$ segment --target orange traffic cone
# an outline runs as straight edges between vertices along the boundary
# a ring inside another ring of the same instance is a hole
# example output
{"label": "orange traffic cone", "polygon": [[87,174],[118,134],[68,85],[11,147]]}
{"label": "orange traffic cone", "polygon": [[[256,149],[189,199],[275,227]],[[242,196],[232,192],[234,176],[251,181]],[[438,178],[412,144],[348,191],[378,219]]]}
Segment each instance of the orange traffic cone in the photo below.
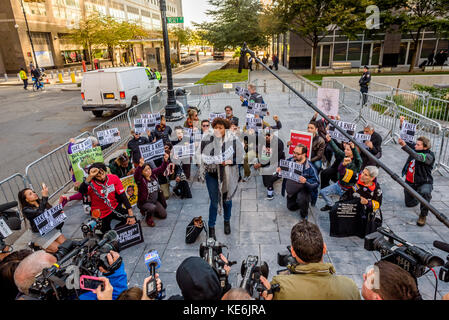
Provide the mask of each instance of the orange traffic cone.
{"label": "orange traffic cone", "polygon": [[46,78],[46,84],[49,84],[50,83],[48,78]]}

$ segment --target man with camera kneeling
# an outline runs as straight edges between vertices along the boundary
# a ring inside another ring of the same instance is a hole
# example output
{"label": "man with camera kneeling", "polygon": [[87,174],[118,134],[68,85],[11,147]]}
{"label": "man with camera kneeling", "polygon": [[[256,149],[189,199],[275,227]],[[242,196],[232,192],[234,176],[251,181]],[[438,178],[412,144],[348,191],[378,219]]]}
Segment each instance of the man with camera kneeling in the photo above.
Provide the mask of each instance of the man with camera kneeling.
{"label": "man with camera kneeling", "polygon": [[264,286],[270,291],[272,285],[279,284],[281,290],[272,294],[268,294],[268,290],[261,293],[265,300],[360,300],[360,293],[354,281],[344,276],[338,276],[335,269],[331,263],[324,263],[323,259],[326,249],[321,233],[317,225],[304,220],[294,225],[291,231],[291,253],[298,264],[287,266],[290,274],[274,276],[270,284],[262,275],[261,280]]}

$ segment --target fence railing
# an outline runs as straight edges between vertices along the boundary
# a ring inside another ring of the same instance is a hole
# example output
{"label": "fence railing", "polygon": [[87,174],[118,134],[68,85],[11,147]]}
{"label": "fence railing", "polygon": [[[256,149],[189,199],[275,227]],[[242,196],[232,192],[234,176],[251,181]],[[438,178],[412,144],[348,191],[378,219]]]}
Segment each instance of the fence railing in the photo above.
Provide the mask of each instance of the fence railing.
{"label": "fence railing", "polygon": [[[423,114],[432,119],[439,120],[446,122],[448,122],[449,120],[449,101],[429,96],[428,95],[427,100],[425,105]],[[449,124],[445,123],[444,126],[448,126]]]}
{"label": "fence railing", "polygon": [[15,173],[15,174],[1,181],[0,182],[0,204],[14,201],[18,201],[18,192],[23,189],[27,187],[27,182],[26,177],[19,173]]}

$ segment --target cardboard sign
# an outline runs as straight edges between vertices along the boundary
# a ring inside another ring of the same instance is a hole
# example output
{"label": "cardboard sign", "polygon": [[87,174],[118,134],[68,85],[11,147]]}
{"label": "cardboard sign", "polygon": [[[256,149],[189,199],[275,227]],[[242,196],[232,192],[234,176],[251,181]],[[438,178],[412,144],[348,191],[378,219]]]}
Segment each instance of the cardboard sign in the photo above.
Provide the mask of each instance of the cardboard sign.
{"label": "cardboard sign", "polygon": [[91,149],[83,151],[77,152],[79,153],[69,155],[69,159],[72,165],[75,177],[77,182],[82,182],[84,177],[87,176],[87,169],[90,164],[97,162],[104,162],[103,154],[101,148],[102,147],[96,147]]}
{"label": "cardboard sign", "polygon": [[290,155],[293,155],[293,151],[298,144],[302,144],[306,146],[307,148],[307,156],[310,161],[311,157],[311,153],[313,140],[313,134],[308,132],[304,132],[292,130],[290,132],[290,140],[292,144],[290,145],[289,152]]}
{"label": "cardboard sign", "polygon": [[134,124],[135,132],[138,133],[143,134],[147,132],[148,130],[153,131],[154,131],[157,124],[158,124],[155,120],[155,118],[138,118],[134,119]]}
{"label": "cardboard sign", "polygon": [[237,95],[241,96],[245,99],[247,100],[249,99],[251,95],[248,90],[249,89],[238,87],[236,87],[235,92]]}
{"label": "cardboard sign", "polygon": [[87,150],[92,149],[92,140],[88,138],[82,142],[77,144],[73,144],[71,147],[72,154],[75,154],[79,152]]}
{"label": "cardboard sign", "polygon": [[135,206],[137,204],[138,198],[138,188],[136,183],[134,179],[134,176],[130,175],[131,176],[127,176],[120,179],[121,181],[127,197],[131,205],[131,206]]}
{"label": "cardboard sign", "polygon": [[111,128],[113,129],[109,129],[97,132],[98,141],[101,146],[110,144],[115,143],[121,140],[120,134],[119,133],[118,128]]}
{"label": "cardboard sign", "polygon": [[225,161],[231,159],[231,156],[232,158],[234,151],[234,149],[231,145],[225,152],[218,155],[212,156],[202,155],[202,160],[207,164],[220,164]]}
{"label": "cardboard sign", "polygon": [[324,114],[332,116],[337,116],[339,109],[339,89],[327,88],[322,88],[318,88],[317,102],[317,106]]}
{"label": "cardboard sign", "polygon": [[226,113],[210,113],[209,116],[209,120],[211,124],[212,122],[215,118],[221,118],[226,119]]}
{"label": "cardboard sign", "polygon": [[292,180],[296,182],[299,182],[299,178],[302,174],[303,172],[304,166],[293,161],[281,160],[280,161],[280,165],[281,171],[279,175],[283,178]]}
{"label": "cardboard sign", "polygon": [[[336,125],[343,129],[347,134],[353,137],[355,133],[356,129],[356,124],[342,121],[335,121]],[[342,141],[346,142],[350,141],[342,134],[331,124],[329,124],[329,128],[328,132],[331,137],[332,138],[340,142]]]}
{"label": "cardboard sign", "polygon": [[196,155],[195,154],[195,144],[193,143],[192,143],[185,145],[181,145],[179,144],[174,146],[173,149],[174,158],[176,159],[180,159],[192,156]]}
{"label": "cardboard sign", "polygon": [[67,216],[65,214],[62,210],[63,207],[62,204],[58,204],[58,205],[45,211],[34,219],[34,222],[41,235],[43,236],[48,233],[54,229],[59,225],[66,220]]}
{"label": "cardboard sign", "polygon": [[161,120],[161,116],[159,112],[157,113],[147,113],[141,114],[141,118],[152,120],[150,121],[157,124],[160,124]]}
{"label": "cardboard sign", "polygon": [[115,229],[118,235],[118,241],[120,245],[120,249],[123,250],[136,245],[144,242],[141,225],[139,220],[135,224],[131,225],[126,225],[119,227]]}
{"label": "cardboard sign", "polygon": [[401,128],[400,134],[400,138],[406,142],[413,143],[415,142],[416,124],[413,124],[406,121],[404,121]]}
{"label": "cardboard sign", "polygon": [[339,218],[352,218],[356,216],[357,212],[358,204],[346,203],[340,203],[338,206],[337,213],[336,213]]}
{"label": "cardboard sign", "polygon": [[262,120],[261,118],[247,117],[246,120],[246,124],[247,130],[250,129],[259,130],[257,129],[262,129]]}
{"label": "cardboard sign", "polygon": [[163,141],[162,139],[154,143],[150,144],[141,145],[139,146],[140,152],[145,161],[149,161],[154,159],[161,158],[164,156],[165,152]]}
{"label": "cardboard sign", "polygon": [[12,234],[12,232],[8,225],[7,224],[2,217],[1,219],[0,217],[0,235],[4,238],[5,238]]}
{"label": "cardboard sign", "polygon": [[365,149],[367,149],[368,148],[365,143],[366,141],[370,141],[371,139],[371,135],[361,133],[357,133],[354,135],[354,139],[361,144],[362,144]]}
{"label": "cardboard sign", "polygon": [[247,113],[262,116],[266,116],[268,111],[268,109],[267,104],[262,103],[258,103],[250,102],[248,104]]}

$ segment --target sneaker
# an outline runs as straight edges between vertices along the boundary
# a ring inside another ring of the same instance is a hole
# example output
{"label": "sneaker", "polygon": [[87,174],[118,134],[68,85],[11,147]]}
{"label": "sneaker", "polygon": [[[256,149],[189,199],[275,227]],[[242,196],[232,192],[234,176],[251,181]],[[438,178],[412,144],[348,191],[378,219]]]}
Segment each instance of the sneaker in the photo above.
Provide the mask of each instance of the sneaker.
{"label": "sneaker", "polygon": [[420,215],[417,221],[417,225],[422,227],[423,226],[425,225],[426,221],[426,216],[424,216]]}
{"label": "sneaker", "polygon": [[328,205],[326,205],[319,210],[321,211],[328,211],[332,209],[332,207]]}
{"label": "sneaker", "polygon": [[151,217],[147,219],[146,222],[149,227],[155,227],[155,224],[152,218]]}
{"label": "sneaker", "polygon": [[224,232],[227,236],[228,235],[231,233],[230,221],[224,221]]}
{"label": "sneaker", "polygon": [[271,195],[267,195],[265,199],[268,200],[273,200],[274,199],[274,195],[269,196]]}

